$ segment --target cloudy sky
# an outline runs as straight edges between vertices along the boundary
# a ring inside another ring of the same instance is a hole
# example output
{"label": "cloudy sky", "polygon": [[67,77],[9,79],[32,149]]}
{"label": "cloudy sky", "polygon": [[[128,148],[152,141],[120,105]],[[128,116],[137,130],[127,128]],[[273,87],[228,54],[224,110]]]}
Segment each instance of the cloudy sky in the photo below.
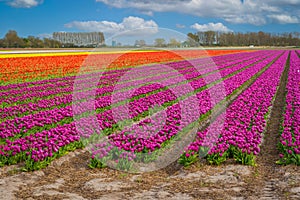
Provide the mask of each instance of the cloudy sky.
{"label": "cloudy sky", "polygon": [[3,37],[8,30],[16,30],[20,36],[25,37],[31,35],[40,37],[49,35],[53,32],[64,31],[102,31],[107,36],[120,32],[125,32],[128,37],[133,36],[154,34],[161,28],[173,30],[185,34],[191,32],[211,30],[229,32],[227,31],[242,32],[256,31],[275,32],[287,32],[300,31],[300,0],[0,0],[0,37]]}

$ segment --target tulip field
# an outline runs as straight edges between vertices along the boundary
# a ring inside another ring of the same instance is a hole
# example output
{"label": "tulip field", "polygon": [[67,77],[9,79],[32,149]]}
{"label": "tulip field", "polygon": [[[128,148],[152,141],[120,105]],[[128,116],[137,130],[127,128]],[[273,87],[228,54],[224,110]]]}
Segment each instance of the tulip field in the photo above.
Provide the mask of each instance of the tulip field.
{"label": "tulip field", "polygon": [[290,59],[290,68],[288,76],[288,80],[286,88],[285,111],[283,115],[283,119],[281,128],[280,132],[281,136],[279,147],[280,151],[281,151],[279,163],[294,163],[299,165],[300,161],[300,68],[299,51],[297,52],[292,52]]}
{"label": "tulip field", "polygon": [[278,88],[283,78],[284,70],[288,74],[285,92],[285,105],[278,134],[281,142],[273,145],[278,147],[278,164],[293,164],[300,165],[300,51],[296,50],[196,50],[146,51],[91,53],[39,54],[0,54],[0,166],[20,164],[26,172],[46,167],[54,160],[72,151],[86,148],[90,150],[90,168],[111,166],[125,170],[131,170],[139,163],[150,163],[163,155],[171,155],[170,150],[194,131],[191,141],[183,146],[175,160],[186,167],[202,158],[209,163],[218,165],[231,158],[240,164],[256,165],[256,158],[260,156],[261,145],[264,145],[264,135],[272,112],[273,104],[278,93]]}

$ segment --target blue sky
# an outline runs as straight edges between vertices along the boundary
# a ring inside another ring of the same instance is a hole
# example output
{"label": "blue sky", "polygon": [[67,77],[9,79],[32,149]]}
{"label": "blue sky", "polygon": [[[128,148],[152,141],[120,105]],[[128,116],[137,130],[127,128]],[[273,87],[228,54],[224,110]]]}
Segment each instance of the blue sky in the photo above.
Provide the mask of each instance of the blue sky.
{"label": "blue sky", "polygon": [[73,32],[86,31],[102,31],[108,37],[117,32],[122,32],[127,31],[127,37],[148,34],[149,35],[154,34],[159,28],[165,28],[177,31],[183,34],[190,32],[204,31],[209,30],[221,31],[248,32],[252,31],[256,32],[261,30],[267,32],[289,32],[300,31],[300,0],[234,0],[129,0],[0,0],[0,37],[4,37],[5,33],[9,30],[16,30],[19,36],[24,37],[31,35],[40,37],[50,35],[54,32],[63,31]]}

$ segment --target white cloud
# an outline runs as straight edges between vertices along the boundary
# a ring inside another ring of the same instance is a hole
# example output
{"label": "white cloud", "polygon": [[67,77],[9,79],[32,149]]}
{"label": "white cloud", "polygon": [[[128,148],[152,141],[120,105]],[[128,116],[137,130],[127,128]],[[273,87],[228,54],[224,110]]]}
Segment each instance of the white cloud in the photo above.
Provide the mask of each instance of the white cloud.
{"label": "white cloud", "polygon": [[280,15],[269,15],[268,17],[281,24],[292,23],[299,23],[299,19],[297,17],[293,16],[291,16],[283,14],[278,14]]}
{"label": "white cloud", "polygon": [[34,7],[42,3],[44,1],[40,0],[8,0],[7,3],[9,5],[13,7],[20,8],[29,8]]}
{"label": "white cloud", "polygon": [[278,1],[270,0],[265,0],[263,1],[269,4],[280,5],[298,5],[300,4],[300,0],[276,0]]}
{"label": "white cloud", "polygon": [[50,38],[51,39],[52,38],[52,34],[50,33],[41,33],[43,34],[39,34],[36,36],[43,39],[44,38]]}
{"label": "white cloud", "polygon": [[176,27],[181,29],[185,28],[185,25],[181,24],[176,24]]}
{"label": "white cloud", "polygon": [[232,32],[232,30],[231,30],[227,27],[221,23],[213,23],[203,24],[201,25],[197,23],[196,23],[191,26],[191,28],[192,28],[198,31],[202,32],[209,31],[226,32]]}
{"label": "white cloud", "polygon": [[267,23],[267,21],[263,16],[257,15],[259,16],[251,15],[242,15],[238,16],[234,15],[229,15],[225,17],[224,16],[224,20],[231,23],[236,24],[251,24],[259,26],[259,25],[263,25]]}
{"label": "white cloud", "polygon": [[[151,15],[156,12],[175,12],[188,14],[201,17],[211,17],[220,18],[228,22],[242,24],[265,25],[264,24],[276,21],[278,23],[289,23],[298,21],[293,16],[298,16],[299,14],[300,0],[280,0],[276,1],[272,0],[243,0],[245,1],[237,0],[196,0],[167,0],[163,1],[159,0],[96,0],[97,2],[101,2],[110,6],[118,8],[132,8],[137,10],[142,13],[147,13]],[[279,16],[279,19],[273,16]],[[281,15],[284,15],[288,17],[280,16]]]}
{"label": "white cloud", "polygon": [[109,34],[121,34],[130,36],[131,35],[152,34],[154,34],[158,32],[158,25],[152,20],[146,21],[142,18],[130,16],[125,18],[124,18],[122,22],[120,23],[109,21],[74,21],[64,25],[66,26],[64,27],[70,28],[74,28],[85,31],[100,31]]}

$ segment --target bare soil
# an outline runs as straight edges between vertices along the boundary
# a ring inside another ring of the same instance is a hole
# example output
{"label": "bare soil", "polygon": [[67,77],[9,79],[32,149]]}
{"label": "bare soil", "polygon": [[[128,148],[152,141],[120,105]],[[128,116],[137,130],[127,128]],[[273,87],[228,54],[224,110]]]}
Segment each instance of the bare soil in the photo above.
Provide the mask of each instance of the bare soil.
{"label": "bare soil", "polygon": [[103,169],[91,169],[87,167],[90,153],[83,150],[77,150],[55,161],[45,169],[33,172],[19,172],[17,166],[8,166],[1,169],[0,194],[0,199],[101,199],[179,199],[269,199],[300,199],[300,171],[298,166],[280,166],[267,163],[262,159],[258,159],[258,166],[254,167],[248,166],[236,165],[231,159],[219,166],[212,166],[199,162],[188,168],[184,168],[176,163],[172,164],[166,168],[158,171],[138,174],[131,174],[107,168]]}

